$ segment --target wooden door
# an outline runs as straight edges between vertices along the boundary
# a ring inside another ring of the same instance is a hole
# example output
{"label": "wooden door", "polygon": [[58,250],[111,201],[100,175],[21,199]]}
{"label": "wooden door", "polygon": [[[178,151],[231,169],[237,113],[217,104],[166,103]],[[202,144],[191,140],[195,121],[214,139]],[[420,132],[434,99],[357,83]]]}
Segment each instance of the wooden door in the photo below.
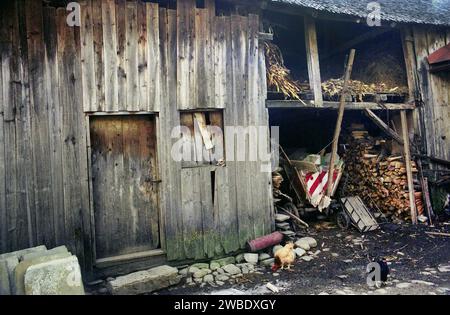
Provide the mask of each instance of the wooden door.
{"label": "wooden door", "polygon": [[160,248],[160,234],[158,200],[157,162],[155,116],[107,116],[91,117],[90,122],[91,150],[92,180],[95,228],[96,254],[97,259],[113,257],[143,252]]}

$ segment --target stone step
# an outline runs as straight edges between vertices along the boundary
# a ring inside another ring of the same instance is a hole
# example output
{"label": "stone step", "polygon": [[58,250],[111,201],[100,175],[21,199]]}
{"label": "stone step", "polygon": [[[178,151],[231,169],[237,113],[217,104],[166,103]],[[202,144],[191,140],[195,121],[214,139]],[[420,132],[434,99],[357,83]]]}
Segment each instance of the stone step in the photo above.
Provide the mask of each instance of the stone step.
{"label": "stone step", "polygon": [[131,295],[149,293],[177,284],[181,281],[182,276],[178,275],[178,271],[176,268],[165,265],[142,271],[141,271],[118,277],[113,280],[108,282],[107,287],[110,294],[117,295]]}

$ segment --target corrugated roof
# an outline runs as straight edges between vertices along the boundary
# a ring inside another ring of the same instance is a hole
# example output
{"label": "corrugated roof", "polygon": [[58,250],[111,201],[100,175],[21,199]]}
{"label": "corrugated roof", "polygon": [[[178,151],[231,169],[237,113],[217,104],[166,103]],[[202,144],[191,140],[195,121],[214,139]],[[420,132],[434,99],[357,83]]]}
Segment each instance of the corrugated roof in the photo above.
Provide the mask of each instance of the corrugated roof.
{"label": "corrugated roof", "polygon": [[381,6],[381,19],[385,21],[389,21],[401,23],[414,23],[440,25],[450,25],[450,0],[379,0],[377,1],[371,0],[284,0],[270,0],[274,3],[282,3],[300,6],[338,14],[345,14],[365,18],[369,12],[366,5],[371,2],[378,2]]}

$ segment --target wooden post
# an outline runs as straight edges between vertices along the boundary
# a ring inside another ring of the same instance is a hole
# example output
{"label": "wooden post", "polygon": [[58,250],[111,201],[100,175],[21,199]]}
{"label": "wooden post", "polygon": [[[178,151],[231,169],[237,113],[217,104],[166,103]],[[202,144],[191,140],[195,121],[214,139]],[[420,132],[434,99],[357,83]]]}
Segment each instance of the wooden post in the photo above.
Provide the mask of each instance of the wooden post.
{"label": "wooden post", "polygon": [[409,135],[407,119],[405,109],[400,112],[401,115],[402,133],[404,145],[404,156],[406,168],[407,175],[408,189],[410,205],[411,217],[413,224],[417,224],[417,216],[415,204],[414,187],[411,166],[411,159],[410,148]]}
{"label": "wooden post", "polygon": [[411,29],[405,27],[402,31],[401,36],[402,34],[402,45],[405,63],[406,69],[407,79],[408,85],[409,95],[408,102],[414,102],[416,97],[417,89],[416,73],[417,71],[415,56],[414,52],[413,37]]}
{"label": "wooden post", "polygon": [[321,81],[319,59],[316,30],[315,21],[313,18],[306,16],[304,18],[305,36],[305,40],[307,60],[309,80],[310,87],[313,92],[314,96],[314,105],[317,107],[322,107],[323,103],[322,91],[321,86]]}
{"label": "wooden post", "polygon": [[334,135],[331,155],[329,169],[328,173],[327,196],[330,197],[332,193],[333,187],[333,179],[334,171],[335,157],[337,153],[338,147],[338,141],[341,130],[341,128],[344,112],[346,95],[348,91],[348,87],[353,65],[355,54],[355,49],[352,49],[350,52],[344,78],[344,84],[342,92],[340,98],[340,102],[338,112],[338,116]]}

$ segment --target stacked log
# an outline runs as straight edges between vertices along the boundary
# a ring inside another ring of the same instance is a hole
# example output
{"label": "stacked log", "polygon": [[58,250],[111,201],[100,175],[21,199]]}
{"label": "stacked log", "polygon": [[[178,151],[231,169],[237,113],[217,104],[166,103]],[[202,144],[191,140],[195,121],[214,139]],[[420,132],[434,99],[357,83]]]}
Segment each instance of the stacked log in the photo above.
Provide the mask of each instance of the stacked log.
{"label": "stacked log", "polygon": [[[361,197],[369,207],[380,209],[387,216],[395,216],[400,218],[407,219],[410,215],[408,188],[405,162],[401,156],[394,156],[388,155],[386,147],[386,141],[382,139],[373,138],[367,135],[361,137],[361,133],[359,132],[350,137],[348,149],[344,155],[344,158],[348,175],[343,193],[348,196],[353,195],[357,195]],[[415,196],[417,205],[419,209],[423,214],[422,193],[418,192]],[[412,168],[413,174],[417,174],[417,169],[414,161],[410,161]]]}

